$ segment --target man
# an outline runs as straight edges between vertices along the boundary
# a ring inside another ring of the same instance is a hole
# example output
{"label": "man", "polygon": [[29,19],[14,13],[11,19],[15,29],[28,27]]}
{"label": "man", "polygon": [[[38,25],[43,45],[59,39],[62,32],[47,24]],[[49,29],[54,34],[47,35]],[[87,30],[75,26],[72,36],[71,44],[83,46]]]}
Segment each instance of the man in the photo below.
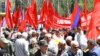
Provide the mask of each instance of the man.
{"label": "man", "polygon": [[29,44],[27,40],[26,40],[28,36],[29,35],[25,32],[23,32],[21,37],[18,38],[15,42],[15,56],[29,56],[29,49],[28,51],[29,46],[28,48]]}
{"label": "man", "polygon": [[30,48],[30,56],[34,56],[34,55],[37,51],[39,48],[38,44],[37,46],[37,42],[36,38],[31,38],[30,41],[29,50]]}
{"label": "man", "polygon": [[68,56],[68,55],[67,51],[71,48],[68,46],[67,45],[65,40],[61,40],[61,42],[59,42],[58,47],[59,45],[59,50],[57,56]]}
{"label": "man", "polygon": [[98,46],[97,48],[97,43],[93,40],[88,40],[87,43],[89,51],[89,56],[100,56],[100,48]]}
{"label": "man", "polygon": [[48,45],[46,41],[44,40],[40,40],[38,44],[39,44],[40,49],[38,49],[38,50],[35,54],[35,56],[49,56],[48,51]]}
{"label": "man", "polygon": [[72,36],[67,36],[66,41],[67,45],[70,46],[71,46]]}
{"label": "man", "polygon": [[68,53],[68,56],[83,56],[83,53],[81,49],[79,49],[79,43],[76,41],[72,41],[71,44],[71,49],[69,49],[67,53]]}
{"label": "man", "polygon": [[58,51],[58,46],[55,42],[53,38],[52,40],[52,35],[50,33],[46,33],[48,34],[45,34],[45,38],[43,38],[47,41],[48,45],[48,50],[51,54],[51,56],[56,56]]}
{"label": "man", "polygon": [[9,41],[3,36],[5,35],[1,35],[0,38],[0,56],[4,56],[8,54],[7,51],[6,46],[7,48]]}
{"label": "man", "polygon": [[79,48],[83,49],[82,50],[86,49],[87,45],[87,37],[86,36],[80,28],[78,27],[79,28],[75,28],[76,33],[75,34],[75,38],[74,36],[75,42],[76,40],[79,44]]}

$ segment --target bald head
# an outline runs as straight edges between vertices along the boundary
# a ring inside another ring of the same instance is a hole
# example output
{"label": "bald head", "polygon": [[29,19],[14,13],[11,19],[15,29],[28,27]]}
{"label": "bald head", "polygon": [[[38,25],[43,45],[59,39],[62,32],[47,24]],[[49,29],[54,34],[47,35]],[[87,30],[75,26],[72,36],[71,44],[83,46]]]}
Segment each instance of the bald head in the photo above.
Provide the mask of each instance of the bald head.
{"label": "bald head", "polygon": [[76,41],[72,41],[71,44],[71,46],[74,46],[79,47],[79,43]]}
{"label": "bald head", "polygon": [[72,36],[67,36],[66,41],[69,41],[67,40],[72,41]]}

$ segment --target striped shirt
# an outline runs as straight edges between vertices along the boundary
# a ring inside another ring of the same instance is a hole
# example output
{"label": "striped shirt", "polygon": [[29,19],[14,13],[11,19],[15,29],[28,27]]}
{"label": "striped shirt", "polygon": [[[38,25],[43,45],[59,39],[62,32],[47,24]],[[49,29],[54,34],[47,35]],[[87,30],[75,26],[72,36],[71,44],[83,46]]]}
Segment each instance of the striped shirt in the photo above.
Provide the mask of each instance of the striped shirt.
{"label": "striped shirt", "polygon": [[29,44],[30,43],[23,38],[20,38],[16,40],[15,43],[15,55],[18,56],[29,56],[29,48],[28,50],[29,46],[28,48]]}

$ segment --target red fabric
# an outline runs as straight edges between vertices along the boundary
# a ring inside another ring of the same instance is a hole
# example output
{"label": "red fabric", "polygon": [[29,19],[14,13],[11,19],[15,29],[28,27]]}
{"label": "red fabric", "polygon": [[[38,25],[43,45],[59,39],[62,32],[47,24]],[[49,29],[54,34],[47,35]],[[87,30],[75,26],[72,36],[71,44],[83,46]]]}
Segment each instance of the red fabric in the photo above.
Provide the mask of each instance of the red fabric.
{"label": "red fabric", "polygon": [[62,18],[62,20],[67,20],[65,19],[64,19],[58,15],[54,9],[51,2],[49,0],[48,2],[45,0],[43,4],[40,16],[40,18],[39,22],[41,22],[48,31],[50,28],[55,29],[65,28],[66,27],[67,29],[67,25],[65,26],[66,25],[62,25],[58,24],[58,20],[60,20]]}
{"label": "red fabric", "polygon": [[100,2],[96,4],[94,8],[94,10],[92,14],[92,18],[90,22],[89,28],[89,32],[88,37],[90,39],[96,40],[98,35],[100,34],[100,28],[99,30],[100,26]]}
{"label": "red fabric", "polygon": [[22,21],[18,28],[18,31],[21,32],[25,32],[26,30],[26,21],[24,19],[23,23]]}
{"label": "red fabric", "polygon": [[35,24],[35,27],[33,27],[37,30],[38,25],[38,21],[37,12],[36,0],[33,0],[32,5],[33,12],[32,10],[32,12],[34,17],[32,18]]}
{"label": "red fabric", "polygon": [[36,1],[34,0],[33,0],[32,5],[27,8],[26,17],[28,21],[28,23],[34,27],[35,29],[36,30],[37,30],[38,24],[37,11],[36,5]]}
{"label": "red fabric", "polygon": [[21,12],[20,7],[17,7],[17,8],[14,12],[12,16],[13,21],[15,25],[13,26],[18,26],[20,23],[21,18],[20,20],[21,16]]}
{"label": "red fabric", "polygon": [[46,16],[48,12],[47,8],[48,10],[47,1],[45,0],[44,1],[41,11],[40,15],[40,19],[39,22],[41,23],[45,23],[43,22],[47,19],[44,17],[48,17]]}
{"label": "red fabric", "polygon": [[11,5],[9,0],[6,0],[6,19],[8,27],[11,29],[13,28],[13,22],[11,18],[10,9],[11,9]]}
{"label": "red fabric", "polygon": [[99,1],[100,3],[100,0],[94,0],[94,7]]}
{"label": "red fabric", "polygon": [[76,7],[75,5],[74,9],[72,13],[71,22],[72,25],[74,23],[75,17],[77,13],[78,8],[78,4],[76,4]]}

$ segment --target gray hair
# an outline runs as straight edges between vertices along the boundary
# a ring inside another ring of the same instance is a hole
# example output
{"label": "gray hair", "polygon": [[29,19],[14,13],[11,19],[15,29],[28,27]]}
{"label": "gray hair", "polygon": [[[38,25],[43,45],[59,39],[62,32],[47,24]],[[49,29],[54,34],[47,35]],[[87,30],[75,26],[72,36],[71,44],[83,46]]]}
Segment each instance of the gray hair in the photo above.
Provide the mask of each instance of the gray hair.
{"label": "gray hair", "polygon": [[90,39],[86,42],[89,43],[91,45],[96,46],[97,45],[96,41]]}

